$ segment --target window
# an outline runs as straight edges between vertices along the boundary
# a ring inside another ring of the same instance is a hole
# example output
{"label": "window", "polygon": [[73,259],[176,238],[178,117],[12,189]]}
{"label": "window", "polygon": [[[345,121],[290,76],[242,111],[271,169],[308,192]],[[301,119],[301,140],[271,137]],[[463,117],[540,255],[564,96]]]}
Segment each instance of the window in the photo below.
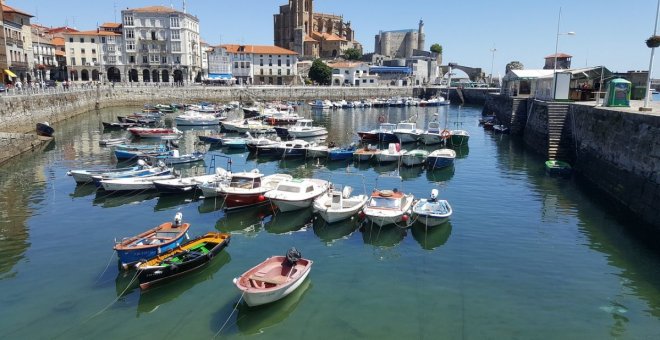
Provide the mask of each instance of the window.
{"label": "window", "polygon": [[151,40],[157,40],[156,35],[156,31],[152,31],[150,32],[151,34]]}
{"label": "window", "polygon": [[[108,62],[111,64],[116,64],[116,56],[111,56],[113,55],[109,56],[108,57]],[[95,58],[94,61],[95,62],[96,62]]]}
{"label": "window", "polygon": [[374,83],[374,79],[370,79],[370,83]]}
{"label": "window", "polygon": [[101,37],[101,41],[102,43],[106,43],[106,37]]}
{"label": "window", "polygon": [[85,54],[86,52],[86,51],[83,47],[81,50],[81,54]]}
{"label": "window", "polygon": [[269,59],[269,66],[272,67],[272,59]]}
{"label": "window", "polygon": [[279,58],[278,60],[278,67],[283,66],[281,65],[281,61]]}
{"label": "window", "polygon": [[81,58],[81,65],[86,65],[87,63],[86,58],[82,57],[84,58]]}
{"label": "window", "polygon": [[132,29],[128,29],[124,31],[127,33],[126,34],[126,38],[129,39],[134,39],[134,30]]}
{"label": "window", "polygon": [[153,63],[158,63],[160,60],[159,55],[155,54],[150,54],[150,62]]}
{"label": "window", "polygon": [[176,56],[175,58],[175,62],[176,64],[180,64],[180,56]]}
{"label": "window", "polygon": [[95,38],[91,38],[91,43],[95,43]]}
{"label": "window", "polygon": [[262,69],[260,69],[260,75],[263,75],[264,74],[264,70]]}
{"label": "window", "polygon": [[179,42],[172,42],[171,45],[172,52],[180,52],[181,50],[181,43]]}
{"label": "window", "polygon": [[287,75],[291,75],[291,70],[289,69],[287,69]]}
{"label": "window", "polygon": [[71,59],[71,65],[74,66],[76,65],[76,60],[73,56]]}
{"label": "window", "polygon": [[291,66],[290,65],[290,60],[287,59],[286,64],[287,67]]}
{"label": "window", "polygon": [[366,83],[367,81],[367,79],[362,79],[362,83]]}
{"label": "window", "polygon": [[96,50],[94,49],[92,49],[91,52],[92,54],[96,54]]}
{"label": "window", "polygon": [[156,20],[153,18],[151,18],[150,21],[150,25],[151,27],[155,27],[156,25]]}
{"label": "window", "polygon": [[273,70],[271,69],[269,69],[269,74],[272,75],[273,74]]}
{"label": "window", "polygon": [[179,18],[177,17],[171,17],[170,20],[170,26],[173,27],[177,27],[178,29],[179,25]]}
{"label": "window", "polygon": [[85,39],[83,38],[78,39],[80,40],[80,43],[84,43],[85,41]]}
{"label": "window", "polygon": [[237,69],[239,68],[239,63],[237,62],[234,63],[234,68]]}
{"label": "window", "polygon": [[134,51],[135,49],[135,43],[132,41],[127,41],[126,47],[127,51]]}
{"label": "window", "polygon": [[250,68],[250,62],[246,62],[246,68]]}
{"label": "window", "polygon": [[70,54],[73,54],[71,55],[75,54],[75,49],[74,48],[70,48]]}
{"label": "window", "polygon": [[171,33],[171,39],[175,40],[179,40],[180,38],[180,30],[172,30]]}
{"label": "window", "polygon": [[165,56],[161,56],[161,63],[163,64],[167,64],[167,57]]}
{"label": "window", "polygon": [[282,70],[280,69],[278,69],[278,75],[281,75],[282,74]]}
{"label": "window", "polygon": [[129,56],[129,63],[135,63],[135,56]]}
{"label": "window", "polygon": [[263,59],[261,59],[260,62],[260,66],[263,66]]}
{"label": "window", "polygon": [[145,64],[149,63],[148,62],[148,56],[144,55],[146,56],[143,56],[143,61],[141,61]]}
{"label": "window", "polygon": [[133,17],[131,16],[125,16],[124,19],[124,25],[127,26],[133,26]]}

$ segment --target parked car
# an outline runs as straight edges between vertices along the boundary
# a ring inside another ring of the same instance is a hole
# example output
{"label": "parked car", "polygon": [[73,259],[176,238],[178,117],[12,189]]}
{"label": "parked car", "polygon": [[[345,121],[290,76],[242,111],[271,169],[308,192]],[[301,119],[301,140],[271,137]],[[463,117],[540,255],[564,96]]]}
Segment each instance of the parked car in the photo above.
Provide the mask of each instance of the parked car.
{"label": "parked car", "polygon": [[6,86],[4,84],[0,84],[0,92],[5,92],[6,90]]}

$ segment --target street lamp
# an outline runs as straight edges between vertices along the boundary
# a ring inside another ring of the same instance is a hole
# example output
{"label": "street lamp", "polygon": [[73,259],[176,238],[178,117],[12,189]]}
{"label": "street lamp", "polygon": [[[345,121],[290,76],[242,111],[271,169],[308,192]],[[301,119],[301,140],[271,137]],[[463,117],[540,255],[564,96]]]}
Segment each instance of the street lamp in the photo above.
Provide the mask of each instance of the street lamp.
{"label": "street lamp", "polygon": [[557,82],[557,61],[558,47],[559,37],[562,35],[568,35],[572,36],[577,34],[576,33],[571,31],[563,33],[560,33],[561,10],[560,6],[559,12],[557,28],[556,41],[554,58],[553,69],[553,98],[551,99],[555,100],[556,96]]}
{"label": "street lamp", "polygon": [[492,52],[491,65],[490,74],[489,87],[492,86],[493,80],[493,69],[495,52],[498,50],[495,47],[489,50]]}
{"label": "street lamp", "polygon": [[[651,85],[651,72],[652,74],[654,55],[655,47],[651,47],[651,53],[648,73],[647,77],[646,92],[644,103],[644,107],[639,109],[641,111],[652,111],[648,106],[649,98],[651,91],[650,89]],[[658,20],[658,14],[660,14],[660,0],[658,0],[654,30],[653,36],[656,36],[657,32]]]}

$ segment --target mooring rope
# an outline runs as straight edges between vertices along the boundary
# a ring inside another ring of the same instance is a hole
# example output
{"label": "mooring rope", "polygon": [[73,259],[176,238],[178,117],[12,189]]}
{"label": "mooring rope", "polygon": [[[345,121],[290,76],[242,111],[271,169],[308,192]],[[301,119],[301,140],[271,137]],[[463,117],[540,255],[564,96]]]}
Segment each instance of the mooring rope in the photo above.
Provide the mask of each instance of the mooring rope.
{"label": "mooring rope", "polygon": [[243,292],[238,300],[229,316],[225,321],[219,330],[214,335],[211,339],[215,339],[222,331],[238,308],[238,306],[241,302],[242,301],[245,294],[245,292]]}
{"label": "mooring rope", "polygon": [[110,264],[116,253],[116,250],[113,250],[113,251],[104,270],[102,272],[97,278],[95,282],[97,284],[100,279],[105,273],[109,267]]}

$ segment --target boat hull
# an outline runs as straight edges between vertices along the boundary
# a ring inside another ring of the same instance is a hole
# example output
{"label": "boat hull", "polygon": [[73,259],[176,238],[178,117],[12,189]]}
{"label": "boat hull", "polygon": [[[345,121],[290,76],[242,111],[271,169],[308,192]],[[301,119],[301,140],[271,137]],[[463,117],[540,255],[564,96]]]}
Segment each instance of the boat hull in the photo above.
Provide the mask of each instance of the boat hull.
{"label": "boat hull", "polygon": [[177,126],[214,126],[219,125],[220,120],[217,118],[205,120],[199,119],[201,120],[175,118],[175,122]]}
{"label": "boat hull", "polygon": [[429,156],[426,161],[427,165],[431,168],[443,168],[448,167],[452,165],[455,159],[451,158],[439,157]]}
{"label": "boat hull", "polygon": [[347,160],[352,159],[354,153],[353,151],[349,151],[335,152],[330,151],[328,154],[328,157],[330,161],[334,161]]}
{"label": "boat hull", "polygon": [[460,146],[467,145],[469,140],[469,136],[463,135],[456,135],[452,134],[449,140],[449,144],[452,146],[456,147]]}
{"label": "boat hull", "polygon": [[179,237],[169,242],[153,246],[153,247],[136,250],[117,250],[117,254],[120,262],[123,268],[127,268],[136,263],[156,256],[161,253],[175,248],[181,244],[186,236],[186,232]]}
{"label": "boat hull", "polygon": [[315,197],[302,200],[287,200],[281,199],[271,198],[271,202],[282,212],[286,212],[304,209],[310,207],[314,201]]}
{"label": "boat hull", "polygon": [[403,218],[404,212],[398,212],[394,214],[388,215],[384,215],[380,213],[377,214],[371,213],[369,208],[364,210],[366,216],[368,220],[381,227],[386,225],[393,224],[399,224],[403,223]]}
{"label": "boat hull", "polygon": [[268,203],[268,200],[263,197],[263,193],[239,194],[234,193],[230,194],[224,195],[224,199],[225,209],[229,210],[233,210],[263,204]]}
{"label": "boat hull", "polygon": [[384,133],[380,132],[382,133],[378,133],[378,137],[377,141],[381,143],[397,143],[399,142],[399,138],[393,133]]}
{"label": "boat hull", "polygon": [[358,132],[357,134],[362,141],[378,141],[378,133],[368,132]]}
{"label": "boat hull", "polygon": [[430,145],[439,144],[443,142],[443,140],[440,134],[430,133],[425,133],[423,134],[422,134],[420,139],[422,143],[426,145]]}
{"label": "boat hull", "polygon": [[290,129],[288,129],[288,134],[294,138],[300,138],[313,137],[326,135],[328,134],[327,130],[323,129],[313,130],[301,131],[297,131]]}
{"label": "boat hull", "polygon": [[377,161],[380,162],[384,163],[389,162],[398,162],[400,159],[401,155],[393,155],[380,153],[375,155]]}
{"label": "boat hull", "polygon": [[426,157],[419,156],[413,155],[409,156],[404,154],[401,158],[403,164],[408,166],[412,166],[424,164],[425,160],[426,162]]}
{"label": "boat hull", "polygon": [[394,132],[397,137],[400,143],[408,143],[417,142],[419,138],[419,135],[417,134],[401,132]]}

